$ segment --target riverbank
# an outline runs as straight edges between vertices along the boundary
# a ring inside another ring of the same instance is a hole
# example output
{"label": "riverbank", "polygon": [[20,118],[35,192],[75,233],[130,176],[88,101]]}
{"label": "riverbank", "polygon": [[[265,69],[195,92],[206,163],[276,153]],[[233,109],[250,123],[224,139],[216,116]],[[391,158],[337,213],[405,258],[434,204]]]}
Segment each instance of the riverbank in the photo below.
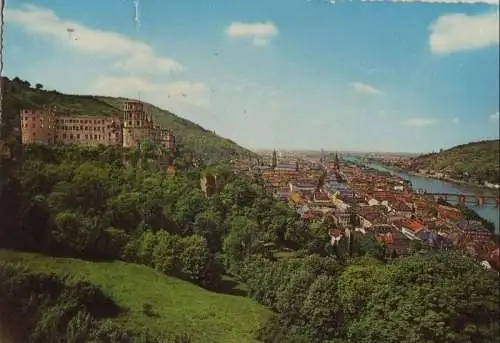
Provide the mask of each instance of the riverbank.
{"label": "riverbank", "polygon": [[[415,191],[419,189],[425,190],[431,193],[465,194],[487,195],[484,193],[490,193],[498,196],[498,191],[493,189],[482,189],[473,184],[461,183],[452,182],[440,179],[428,177],[429,176],[416,173],[409,173],[408,171],[375,161],[369,161],[362,163],[361,161],[357,161],[360,164],[370,168],[385,172],[389,172],[411,182],[412,188]],[[500,233],[500,208],[493,206],[484,206],[480,207],[474,207],[473,210],[481,217],[494,224],[495,230],[497,234]],[[357,163],[355,158],[353,159],[353,163]]]}
{"label": "riverbank", "polygon": [[477,183],[469,182],[448,177],[442,177],[431,174],[425,173],[421,173],[417,171],[409,170],[390,164],[383,162],[379,160],[374,162],[392,169],[399,172],[403,173],[407,173],[409,175],[420,177],[427,178],[440,181],[452,183],[459,185],[471,187],[483,190],[487,190],[492,192],[497,191],[495,192],[500,192],[499,188],[490,187],[486,185]]}

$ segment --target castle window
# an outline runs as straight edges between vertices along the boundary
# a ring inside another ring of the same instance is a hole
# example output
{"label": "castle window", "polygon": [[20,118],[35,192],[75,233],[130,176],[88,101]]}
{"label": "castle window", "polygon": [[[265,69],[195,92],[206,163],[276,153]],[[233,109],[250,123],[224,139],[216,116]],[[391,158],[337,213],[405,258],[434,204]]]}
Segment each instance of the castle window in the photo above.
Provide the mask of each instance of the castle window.
{"label": "castle window", "polygon": [[138,122],[135,124],[140,125],[140,121],[136,121]]}
{"label": "castle window", "polygon": [[71,139],[73,139],[73,134],[70,134],[69,137]]}
{"label": "castle window", "polygon": [[88,139],[88,134],[85,134],[84,137],[86,139]]}
{"label": "castle window", "polygon": [[80,139],[80,134],[77,134],[76,137],[78,139]]}
{"label": "castle window", "polygon": [[79,130],[82,131],[83,130],[83,126],[80,126]]}
{"label": "castle window", "polygon": [[63,139],[66,139],[67,135],[65,133],[62,135]]}
{"label": "castle window", "polygon": [[36,128],[36,124],[33,124],[33,128]]}
{"label": "castle window", "polygon": [[94,139],[98,140],[97,139],[97,135],[94,135]]}
{"label": "castle window", "polygon": [[36,136],[36,132],[34,132],[32,134],[34,138]]}

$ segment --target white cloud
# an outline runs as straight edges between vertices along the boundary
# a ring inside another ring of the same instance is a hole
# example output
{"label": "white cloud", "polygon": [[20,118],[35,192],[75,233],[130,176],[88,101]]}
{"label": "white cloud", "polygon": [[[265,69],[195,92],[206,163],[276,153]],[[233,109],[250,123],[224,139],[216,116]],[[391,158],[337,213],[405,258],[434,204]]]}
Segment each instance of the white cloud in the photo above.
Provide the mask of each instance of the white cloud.
{"label": "white cloud", "polygon": [[431,32],[429,40],[431,51],[436,54],[445,54],[482,48],[499,44],[499,36],[498,32],[500,23],[498,11],[479,15],[453,14],[447,14],[440,17],[429,27]]}
{"label": "white cloud", "polygon": [[[5,15],[6,23],[20,26],[28,33],[36,36],[48,38],[65,45],[77,51],[99,56],[115,58],[115,68],[131,70],[147,73],[152,73],[176,71],[181,71],[185,69],[181,64],[169,58],[157,55],[151,46],[142,42],[136,41],[114,32],[92,29],[73,21],[62,19],[52,10],[27,4],[15,9],[7,9]],[[68,32],[68,29],[73,29],[73,32]]]}
{"label": "white cloud", "polygon": [[270,39],[278,34],[278,30],[274,24],[270,22],[245,23],[241,22],[233,22],[226,28],[225,32],[228,37],[233,38],[250,38],[255,46],[264,46],[268,44]]}
{"label": "white cloud", "polygon": [[382,94],[384,93],[380,90],[370,85],[360,82],[352,82],[350,85],[356,92],[365,94],[378,95]]}
{"label": "white cloud", "polygon": [[[151,82],[146,79],[137,77],[99,77],[90,88],[89,93],[94,94],[118,97],[137,98],[141,94],[141,100],[147,101],[163,108],[172,108],[173,105],[180,104],[189,104],[201,107],[208,107],[210,103],[210,93],[208,88],[202,83],[192,83],[184,81],[169,83],[155,83]],[[139,95],[137,90],[142,90]]]}
{"label": "white cloud", "polygon": [[452,119],[452,123],[457,124],[460,122],[460,119],[456,117]]}
{"label": "white cloud", "polygon": [[437,123],[437,119],[433,118],[419,117],[413,117],[415,118],[410,118],[403,121],[402,124],[404,125],[416,127],[422,127],[431,126]]}
{"label": "white cloud", "polygon": [[500,117],[500,112],[495,112],[497,113],[492,114],[489,116],[492,121],[499,121]]}

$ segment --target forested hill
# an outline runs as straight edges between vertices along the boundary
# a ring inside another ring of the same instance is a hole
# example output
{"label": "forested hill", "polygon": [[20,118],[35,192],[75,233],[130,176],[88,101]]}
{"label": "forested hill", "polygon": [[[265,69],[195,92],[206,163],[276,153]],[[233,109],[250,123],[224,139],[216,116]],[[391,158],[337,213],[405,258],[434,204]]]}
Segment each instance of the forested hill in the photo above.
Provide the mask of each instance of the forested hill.
{"label": "forested hill", "polygon": [[499,164],[500,144],[500,140],[487,140],[456,146],[450,149],[440,151],[439,153],[428,154],[419,156],[411,160],[411,165],[413,170],[424,169],[428,169],[446,173],[453,178],[478,182],[482,182],[486,181],[497,184],[500,183],[500,173]]}
{"label": "forested hill", "polygon": [[[44,90],[43,84],[31,84],[16,77],[11,80],[4,77],[2,81],[6,89],[6,98],[4,102],[4,110],[17,110],[21,108],[40,108],[44,105],[50,106],[55,105],[62,111],[76,115],[109,115],[115,111],[120,109],[124,98],[116,98],[108,97],[64,94],[54,90]],[[226,156],[251,154],[253,153],[232,141],[217,135],[213,132],[175,114],[152,105],[145,102],[145,108],[163,127],[172,129],[176,136],[177,142],[187,150],[199,153],[208,158],[218,158]]]}

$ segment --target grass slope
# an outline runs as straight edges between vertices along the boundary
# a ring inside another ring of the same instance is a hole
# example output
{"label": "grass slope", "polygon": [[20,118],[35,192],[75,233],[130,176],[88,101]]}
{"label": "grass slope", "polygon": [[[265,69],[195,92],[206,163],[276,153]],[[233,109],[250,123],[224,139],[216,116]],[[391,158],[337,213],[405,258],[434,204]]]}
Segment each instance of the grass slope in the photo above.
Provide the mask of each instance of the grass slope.
{"label": "grass slope", "polygon": [[[117,261],[113,262],[89,262],[75,259],[47,257],[37,254],[0,250],[0,260],[10,262],[18,262],[32,270],[43,273],[70,274],[100,286],[106,294],[110,295],[117,304],[127,310],[126,314],[115,319],[113,321],[130,329],[141,329],[146,328],[153,333],[165,336],[174,333],[189,333],[194,342],[212,343],[240,343],[255,342],[254,333],[270,314],[268,310],[248,298],[209,292],[190,283],[164,275],[144,266]],[[143,313],[143,304],[151,304],[156,316],[148,317]]]}
{"label": "grass slope", "polygon": [[474,142],[453,147],[453,148],[436,153],[423,155],[417,157],[412,160],[412,164],[415,169],[431,169],[439,171],[445,171],[458,174],[467,173],[473,177],[478,177],[489,182],[498,183],[500,176],[499,166],[500,148],[500,140],[490,140],[486,141]]}
{"label": "grass slope", "polygon": [[[53,90],[51,91],[41,89],[31,86],[28,82],[15,78],[11,80],[4,78],[7,91],[4,105],[16,111],[22,108],[37,109],[43,106],[56,106],[62,112],[77,115],[101,115],[108,116],[117,111],[121,111],[123,98],[63,94]],[[149,104],[145,103],[146,110],[163,126],[173,130],[179,143],[183,144],[190,150],[209,155],[222,152],[228,154],[252,154],[251,152],[228,139],[219,136],[188,120],[182,118],[170,112]]]}

